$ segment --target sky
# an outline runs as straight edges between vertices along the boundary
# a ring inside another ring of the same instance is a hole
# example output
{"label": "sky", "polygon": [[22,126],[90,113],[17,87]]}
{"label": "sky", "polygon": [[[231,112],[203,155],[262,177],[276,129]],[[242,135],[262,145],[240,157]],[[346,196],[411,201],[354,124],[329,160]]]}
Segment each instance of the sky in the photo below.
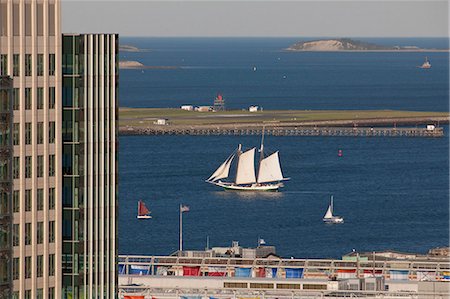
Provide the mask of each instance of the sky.
{"label": "sky", "polygon": [[229,0],[177,1],[173,0],[159,1],[152,0],[130,1],[112,1],[62,0],[62,24],[64,33],[118,33],[122,36],[179,37],[362,37],[444,37],[449,35],[449,5],[447,0],[435,1],[402,0],[382,1],[356,0],[321,0],[311,1],[297,0],[289,1],[259,0],[235,1]]}

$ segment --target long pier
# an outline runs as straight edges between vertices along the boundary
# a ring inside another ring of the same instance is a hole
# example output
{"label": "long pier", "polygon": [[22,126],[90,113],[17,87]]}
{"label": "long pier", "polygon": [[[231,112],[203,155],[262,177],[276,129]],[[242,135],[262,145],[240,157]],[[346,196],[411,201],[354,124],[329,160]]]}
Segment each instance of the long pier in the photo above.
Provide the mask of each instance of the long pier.
{"label": "long pier", "polygon": [[201,127],[154,126],[145,128],[134,128],[132,127],[120,128],[119,133],[122,135],[191,135],[195,136],[204,135],[212,135],[216,136],[225,135],[229,136],[256,135],[261,135],[263,130],[266,135],[281,136],[306,136],[361,137],[444,137],[444,131],[442,127],[437,127],[432,129],[413,127],[319,127],[272,127],[268,128],[256,127],[241,127],[237,128],[223,127]]}

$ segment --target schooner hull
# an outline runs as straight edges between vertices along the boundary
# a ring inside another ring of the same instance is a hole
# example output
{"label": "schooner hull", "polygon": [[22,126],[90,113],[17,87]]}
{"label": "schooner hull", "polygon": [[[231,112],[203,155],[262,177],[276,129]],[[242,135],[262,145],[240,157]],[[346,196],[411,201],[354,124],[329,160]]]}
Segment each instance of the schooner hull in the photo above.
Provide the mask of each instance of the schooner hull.
{"label": "schooner hull", "polygon": [[236,191],[258,191],[262,192],[273,191],[278,191],[279,188],[283,187],[283,183],[271,184],[254,184],[249,186],[245,186],[228,183],[219,183],[211,182],[215,185],[224,188],[225,190]]}

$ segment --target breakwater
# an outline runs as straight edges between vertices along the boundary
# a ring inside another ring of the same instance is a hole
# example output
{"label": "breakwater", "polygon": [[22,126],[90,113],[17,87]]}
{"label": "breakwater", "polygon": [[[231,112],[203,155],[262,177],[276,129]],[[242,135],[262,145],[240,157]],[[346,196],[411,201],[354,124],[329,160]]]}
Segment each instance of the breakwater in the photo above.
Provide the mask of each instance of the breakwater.
{"label": "breakwater", "polygon": [[241,127],[237,128],[221,127],[198,127],[176,126],[152,126],[145,128],[123,127],[119,129],[119,135],[191,135],[195,136],[202,135],[234,135],[238,136],[245,135],[261,135],[263,131],[266,135],[281,136],[321,136],[364,137],[444,137],[444,131],[442,127],[437,127],[433,129],[410,127],[395,127],[391,128],[381,127],[272,127],[268,128],[256,127]]}

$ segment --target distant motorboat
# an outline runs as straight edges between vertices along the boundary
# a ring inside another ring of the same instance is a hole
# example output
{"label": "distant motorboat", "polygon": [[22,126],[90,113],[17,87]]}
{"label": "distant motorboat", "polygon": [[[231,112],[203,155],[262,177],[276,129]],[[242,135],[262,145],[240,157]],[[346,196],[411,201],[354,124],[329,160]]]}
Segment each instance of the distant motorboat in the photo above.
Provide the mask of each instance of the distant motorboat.
{"label": "distant motorboat", "polygon": [[253,71],[257,71],[257,67],[255,66],[253,66]]}
{"label": "distant motorboat", "polygon": [[425,57],[425,62],[418,68],[425,69],[429,69],[431,68],[431,64],[428,59],[429,58]]}
{"label": "distant motorboat", "polygon": [[137,218],[140,219],[149,219],[153,217],[149,214],[151,213],[149,209],[146,207],[145,203],[141,200],[139,200],[138,205],[138,213]]}
{"label": "distant motorboat", "polygon": [[340,216],[334,216],[333,213],[333,196],[331,196],[330,203],[327,210],[325,216],[324,214],[323,220],[325,223],[332,224],[339,224],[344,223],[344,218]]}

